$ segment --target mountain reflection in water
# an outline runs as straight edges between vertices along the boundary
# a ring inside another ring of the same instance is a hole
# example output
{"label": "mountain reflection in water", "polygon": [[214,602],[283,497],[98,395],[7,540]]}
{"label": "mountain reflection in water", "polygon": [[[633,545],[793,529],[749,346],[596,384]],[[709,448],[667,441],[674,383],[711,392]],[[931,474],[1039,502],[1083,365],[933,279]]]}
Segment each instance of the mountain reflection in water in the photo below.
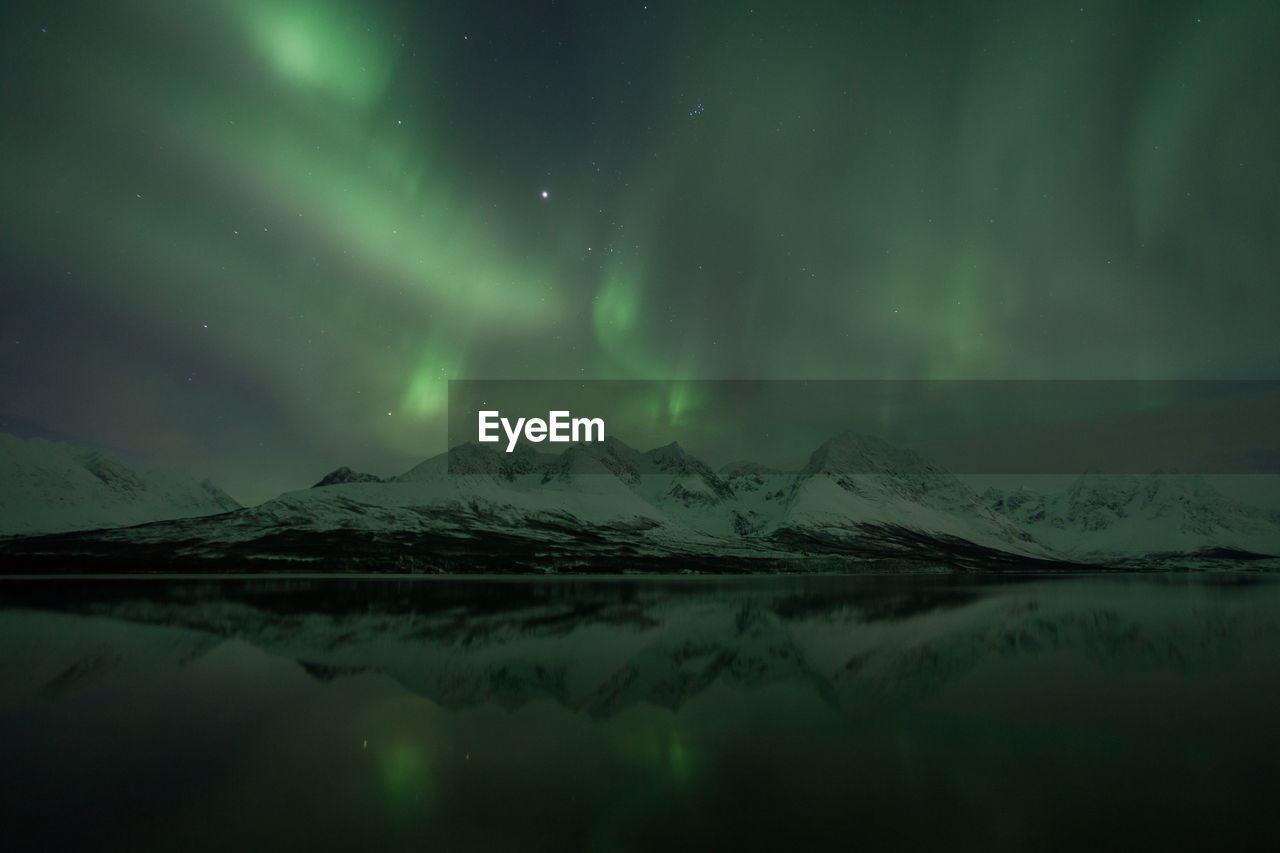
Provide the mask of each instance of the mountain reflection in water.
{"label": "mountain reflection in water", "polygon": [[1280,740],[1271,721],[1280,694],[1280,584],[1251,576],[1118,576],[986,581],[947,576],[460,580],[316,578],[5,581],[0,587],[0,715],[11,753],[2,770],[6,833],[40,846],[151,849],[283,848],[614,849],[945,844],[952,849],[1072,849],[1104,839],[1148,847],[1260,839],[1275,829],[1269,794],[1280,780]]}

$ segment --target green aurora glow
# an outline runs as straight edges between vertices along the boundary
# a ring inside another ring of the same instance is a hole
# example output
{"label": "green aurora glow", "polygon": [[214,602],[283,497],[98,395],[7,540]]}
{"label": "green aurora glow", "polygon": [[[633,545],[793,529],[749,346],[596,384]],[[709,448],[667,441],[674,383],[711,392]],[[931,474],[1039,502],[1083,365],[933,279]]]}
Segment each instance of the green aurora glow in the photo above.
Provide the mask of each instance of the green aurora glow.
{"label": "green aurora glow", "polygon": [[1280,363],[1275,334],[1280,125],[1280,5],[1259,2],[935,3],[463,4],[262,0],[209,3],[134,2],[5,9],[3,285],[0,429],[99,444],[145,464],[181,464],[251,502],[310,483],[338,463],[391,474],[443,448],[447,378],[1275,378]]}

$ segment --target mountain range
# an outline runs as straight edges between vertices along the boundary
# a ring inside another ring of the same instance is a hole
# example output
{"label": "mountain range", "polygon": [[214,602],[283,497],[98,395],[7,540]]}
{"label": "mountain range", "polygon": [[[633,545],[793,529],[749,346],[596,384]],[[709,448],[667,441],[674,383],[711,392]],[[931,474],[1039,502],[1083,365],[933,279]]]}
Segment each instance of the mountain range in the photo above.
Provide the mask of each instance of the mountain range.
{"label": "mountain range", "polygon": [[[7,564],[31,571],[269,570],[426,572],[988,570],[1008,571],[1234,565],[1272,568],[1280,551],[1280,517],[1228,499],[1199,477],[1161,471],[1143,478],[1088,473],[1059,495],[989,489],[982,494],[919,455],[875,438],[847,432],[820,445],[800,470],[786,472],[743,461],[715,470],[674,443],[642,453],[615,438],[575,445],[556,455],[521,445],[510,454],[486,445],[463,444],[386,480],[340,467],[309,489],[290,492],[255,507],[239,508],[212,485],[199,485],[207,501],[174,501],[150,524],[10,539],[0,544]],[[25,484],[43,499],[26,513],[33,520],[56,490],[25,467]],[[121,494],[156,494],[144,486],[129,486]],[[122,465],[112,481],[133,482]],[[22,490],[6,480],[6,496]]]}

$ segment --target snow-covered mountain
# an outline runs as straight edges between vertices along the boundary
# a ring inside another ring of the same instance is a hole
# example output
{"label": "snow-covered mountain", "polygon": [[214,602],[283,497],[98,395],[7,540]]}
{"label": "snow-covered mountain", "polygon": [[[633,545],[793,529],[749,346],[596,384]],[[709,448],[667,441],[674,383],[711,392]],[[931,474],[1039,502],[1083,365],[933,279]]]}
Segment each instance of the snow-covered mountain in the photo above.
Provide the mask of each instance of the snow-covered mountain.
{"label": "snow-covered mountain", "polygon": [[1076,568],[1088,564],[1133,565],[1136,558],[1161,566],[1190,555],[1201,560],[1214,549],[1280,555],[1280,520],[1231,503],[1202,481],[1161,474],[1143,479],[1085,477],[1060,496],[1042,496],[1026,492],[978,494],[958,478],[918,455],[874,438],[846,432],[822,444],[800,471],[783,472],[741,461],[716,472],[675,443],[643,453],[612,437],[603,442],[573,445],[558,455],[520,445],[512,454],[490,445],[463,444],[386,481],[340,468],[315,486],[215,518],[159,522],[125,530],[26,542],[9,549],[26,556],[67,554],[121,556],[130,549],[182,569],[240,565],[350,570],[449,571],[748,571],[849,569],[853,566],[979,569]]}
{"label": "snow-covered mountain", "polygon": [[616,544],[629,535],[629,544],[643,553],[793,556],[795,551],[882,557],[919,552],[922,537],[1027,557],[1053,559],[1054,555],[993,510],[958,479],[916,455],[875,439],[848,433],[823,444],[802,471],[787,473],[738,464],[719,474],[675,443],[643,453],[614,438],[598,443],[574,445],[556,456],[522,446],[510,454],[482,445],[460,445],[385,483],[348,483],[291,493],[240,514],[223,532],[238,529],[235,539],[270,526],[289,530],[445,533],[458,536],[521,535],[538,541],[579,534],[607,535]]}
{"label": "snow-covered mountain", "polygon": [[894,528],[937,536],[943,536],[1006,552],[1037,557],[1055,556],[993,509],[958,478],[911,451],[895,447],[880,439],[847,432],[824,443],[812,454],[807,465],[791,479],[782,498],[776,504],[784,509],[773,530],[840,540],[875,538]]}
{"label": "snow-covered mountain", "polygon": [[1047,495],[1024,489],[1008,492],[988,488],[982,497],[993,509],[1007,517],[1040,541],[1062,553],[1081,559],[1191,552],[1206,548],[1233,549],[1262,554],[1280,554],[1280,514],[1266,512],[1230,499],[1211,486],[1202,476],[1159,470],[1145,477],[1090,472],[1078,478],[1063,492]]}
{"label": "snow-covered mountain", "polygon": [[159,520],[204,516],[239,509],[241,505],[208,481],[197,482],[185,472],[169,470],[138,472],[107,453],[39,439],[23,439],[0,433],[0,535],[27,535],[139,524]]}

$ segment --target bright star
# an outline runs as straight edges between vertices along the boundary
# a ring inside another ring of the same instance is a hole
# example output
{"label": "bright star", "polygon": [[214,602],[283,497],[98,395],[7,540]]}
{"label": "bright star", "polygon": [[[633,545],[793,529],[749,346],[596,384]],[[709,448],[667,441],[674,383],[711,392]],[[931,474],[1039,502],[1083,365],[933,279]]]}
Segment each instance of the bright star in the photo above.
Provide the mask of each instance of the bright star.
{"label": "bright star", "polygon": [[541,193],[541,197],[545,199],[549,197],[549,192],[546,190],[542,190]]}

